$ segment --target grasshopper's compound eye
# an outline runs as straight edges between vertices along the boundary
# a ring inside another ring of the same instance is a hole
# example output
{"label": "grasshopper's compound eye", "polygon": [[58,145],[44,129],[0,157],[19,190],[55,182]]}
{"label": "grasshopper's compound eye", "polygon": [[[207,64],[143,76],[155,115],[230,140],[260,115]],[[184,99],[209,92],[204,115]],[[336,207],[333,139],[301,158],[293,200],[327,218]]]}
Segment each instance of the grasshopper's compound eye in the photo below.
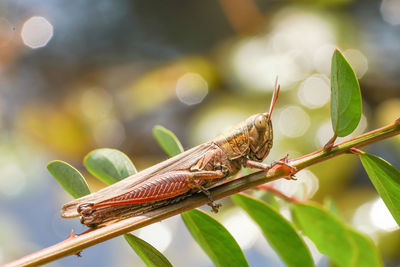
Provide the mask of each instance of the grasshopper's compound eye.
{"label": "grasshopper's compound eye", "polygon": [[254,123],[257,129],[261,130],[266,128],[266,119],[264,115],[258,115],[256,118]]}

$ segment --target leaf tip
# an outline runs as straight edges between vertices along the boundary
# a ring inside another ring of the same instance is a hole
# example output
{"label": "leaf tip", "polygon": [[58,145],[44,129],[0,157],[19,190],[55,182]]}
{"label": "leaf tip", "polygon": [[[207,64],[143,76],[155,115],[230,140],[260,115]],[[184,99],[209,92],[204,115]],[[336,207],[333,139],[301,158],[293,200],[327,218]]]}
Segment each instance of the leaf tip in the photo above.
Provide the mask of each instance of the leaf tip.
{"label": "leaf tip", "polygon": [[46,167],[49,171],[49,168],[52,168],[50,167],[57,163],[65,163],[63,161],[59,160],[53,160],[49,162],[48,162],[46,166]]}

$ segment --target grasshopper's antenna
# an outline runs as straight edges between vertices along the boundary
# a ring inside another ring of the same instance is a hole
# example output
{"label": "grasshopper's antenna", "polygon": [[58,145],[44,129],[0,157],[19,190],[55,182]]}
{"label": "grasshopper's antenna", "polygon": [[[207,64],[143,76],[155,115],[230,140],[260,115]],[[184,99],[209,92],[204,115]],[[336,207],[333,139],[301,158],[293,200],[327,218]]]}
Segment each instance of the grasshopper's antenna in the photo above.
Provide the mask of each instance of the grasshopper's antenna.
{"label": "grasshopper's antenna", "polygon": [[278,75],[276,78],[273,94],[271,101],[271,102],[268,114],[269,114],[269,118],[271,118],[272,112],[277,101],[280,89],[280,85],[278,83]]}

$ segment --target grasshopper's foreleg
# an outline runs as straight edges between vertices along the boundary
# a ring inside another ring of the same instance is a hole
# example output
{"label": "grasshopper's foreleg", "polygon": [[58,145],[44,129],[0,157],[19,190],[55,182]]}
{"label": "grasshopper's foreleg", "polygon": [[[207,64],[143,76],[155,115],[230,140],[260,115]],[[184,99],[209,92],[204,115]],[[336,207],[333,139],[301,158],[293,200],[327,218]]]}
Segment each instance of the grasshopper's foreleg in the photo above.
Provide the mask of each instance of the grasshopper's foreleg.
{"label": "grasshopper's foreleg", "polygon": [[297,172],[298,171],[297,168],[289,164],[288,155],[285,156],[285,157],[278,161],[274,161],[271,165],[266,165],[266,164],[251,160],[247,159],[244,164],[247,167],[251,168],[260,169],[266,172],[276,165],[284,165],[290,168],[290,174],[287,179],[292,180],[296,180],[296,178],[294,178],[294,176]]}
{"label": "grasshopper's foreleg", "polygon": [[269,166],[263,163],[247,159],[248,160],[246,160],[244,165],[249,168],[253,168],[262,170],[267,171],[273,166]]}
{"label": "grasshopper's foreleg", "polygon": [[278,161],[274,161],[271,166],[272,167],[279,164],[287,166],[290,170],[290,174],[286,177],[285,178],[285,179],[292,180],[297,180],[294,176],[298,171],[298,169],[297,168],[293,166],[289,163],[288,154],[286,156]]}

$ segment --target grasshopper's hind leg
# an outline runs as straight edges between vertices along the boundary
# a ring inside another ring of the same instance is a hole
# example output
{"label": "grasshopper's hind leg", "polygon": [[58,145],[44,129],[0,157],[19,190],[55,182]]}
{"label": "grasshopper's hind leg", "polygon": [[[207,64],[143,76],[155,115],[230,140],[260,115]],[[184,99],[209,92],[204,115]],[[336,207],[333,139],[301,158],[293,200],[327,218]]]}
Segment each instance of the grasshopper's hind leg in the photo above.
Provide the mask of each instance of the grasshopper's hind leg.
{"label": "grasshopper's hind leg", "polygon": [[101,224],[112,219],[119,218],[129,213],[129,215],[136,215],[138,211],[146,207],[146,211],[151,209],[151,203],[164,203],[168,199],[185,194],[192,189],[196,189],[205,193],[210,200],[210,205],[215,212],[219,206],[212,202],[212,198],[210,193],[203,185],[205,181],[219,179],[227,176],[221,171],[192,171],[185,170],[179,171],[169,172],[155,177],[151,182],[145,183],[124,194],[109,199],[98,203],[85,203],[80,205],[77,210],[81,217],[81,223],[89,226]]}

